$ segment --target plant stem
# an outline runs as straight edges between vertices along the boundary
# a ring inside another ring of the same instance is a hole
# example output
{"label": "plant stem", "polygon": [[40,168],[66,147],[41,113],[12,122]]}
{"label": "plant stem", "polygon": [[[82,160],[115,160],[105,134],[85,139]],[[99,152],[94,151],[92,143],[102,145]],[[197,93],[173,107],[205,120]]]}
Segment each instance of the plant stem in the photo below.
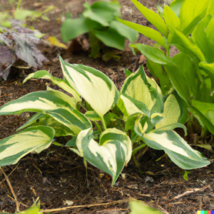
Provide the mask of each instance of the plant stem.
{"label": "plant stem", "polygon": [[103,116],[102,115],[101,119],[103,126],[104,130],[106,130],[107,129],[105,121]]}

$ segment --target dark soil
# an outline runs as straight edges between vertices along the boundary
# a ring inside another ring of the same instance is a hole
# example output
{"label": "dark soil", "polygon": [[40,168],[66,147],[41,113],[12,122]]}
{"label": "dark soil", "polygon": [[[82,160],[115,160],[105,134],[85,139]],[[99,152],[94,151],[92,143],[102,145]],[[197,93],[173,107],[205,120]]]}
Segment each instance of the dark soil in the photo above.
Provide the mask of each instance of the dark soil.
{"label": "dark soil", "polygon": [[[163,213],[178,214],[192,214],[197,212],[197,210],[207,210],[214,209],[214,195],[213,191],[214,185],[214,169],[213,164],[205,168],[194,170],[188,176],[188,181],[185,181],[183,177],[184,171],[180,169],[172,163],[166,157],[157,162],[156,160],[164,154],[149,149],[143,157],[141,171],[137,169],[132,162],[123,170],[123,178],[121,175],[115,185],[111,188],[111,180],[110,176],[89,165],[88,170],[88,176],[86,176],[86,171],[82,159],[67,149],[54,146],[52,146],[48,149],[39,154],[32,154],[25,157],[16,165],[4,167],[3,168],[7,175],[20,203],[20,210],[24,210],[31,206],[35,200],[39,197],[42,209],[47,209],[60,208],[68,206],[73,202],[72,208],[64,211],[58,211],[54,213],[89,213],[104,214],[129,213],[128,199],[132,197],[139,200],[143,200],[151,206],[160,209]],[[119,89],[125,79],[124,68],[134,71],[142,64],[146,66],[145,61],[140,60],[140,55],[134,56],[126,47],[126,51],[121,53],[121,58],[118,62],[111,60],[107,63],[99,59],[93,59],[88,57],[88,52],[71,53],[71,50],[65,50],[41,44],[40,49],[49,60],[43,67],[54,76],[62,78],[58,55],[60,55],[70,63],[79,63],[88,65],[96,68],[102,71],[106,74],[114,81]],[[44,21],[40,19],[27,23],[43,33],[46,33],[44,40],[50,36],[54,36],[61,40],[60,31],[61,24],[60,20],[63,13],[71,12],[73,17],[77,17],[83,10],[82,4],[85,0],[40,0],[36,1],[28,0],[22,0],[22,6],[27,9],[31,9],[41,11],[46,7],[53,4],[56,8],[47,14],[51,21]],[[21,69],[13,67],[8,80],[0,82],[0,106],[10,101],[18,98],[30,92],[41,90],[45,90],[46,86],[50,82],[42,80],[32,80],[22,85],[22,82],[26,75],[36,70],[34,69]],[[18,116],[14,115],[10,116],[0,116],[0,140],[15,133],[16,129],[26,122],[30,115],[29,113],[24,113]],[[0,212],[15,212],[16,206],[14,199],[3,174],[0,174]],[[122,10],[123,18],[135,22],[145,25],[150,25],[137,10],[129,0],[119,0],[122,6]],[[0,10],[12,10],[7,0],[0,0]],[[147,7],[155,9],[156,1],[152,1],[141,0]],[[152,41],[141,35],[138,42],[146,44],[152,44]],[[206,155],[211,159],[211,153]]]}

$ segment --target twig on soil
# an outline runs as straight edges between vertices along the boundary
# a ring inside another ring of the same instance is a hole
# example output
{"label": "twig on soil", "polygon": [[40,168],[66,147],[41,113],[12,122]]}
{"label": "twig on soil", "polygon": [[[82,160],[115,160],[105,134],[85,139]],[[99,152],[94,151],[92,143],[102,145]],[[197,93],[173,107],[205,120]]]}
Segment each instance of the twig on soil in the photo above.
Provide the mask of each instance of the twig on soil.
{"label": "twig on soil", "polygon": [[0,167],[1,170],[4,175],[8,185],[14,197],[16,204],[16,211],[19,212],[19,209],[20,205],[17,199],[17,197],[9,180],[6,174],[2,168]]}
{"label": "twig on soil", "polygon": [[211,186],[209,185],[205,186],[201,188],[198,188],[192,189],[183,193],[183,194],[178,195],[175,197],[167,201],[165,204],[169,203],[170,201],[178,199],[182,197],[190,194],[195,192],[202,191],[203,191],[209,187]]}
{"label": "twig on soil", "polygon": [[40,213],[55,212],[61,211],[69,209],[84,208],[86,208],[98,206],[103,206],[114,205],[120,203],[127,203],[129,199],[125,199],[123,200],[113,201],[105,203],[99,204],[90,204],[86,205],[70,206],[61,208],[49,209],[44,210],[40,210]]}
{"label": "twig on soil", "polygon": [[159,205],[157,206],[162,210],[160,211],[166,214],[169,214],[164,208]]}
{"label": "twig on soil", "polygon": [[[14,169],[9,173],[8,177],[16,170],[19,165],[19,162]],[[1,186],[1,182],[2,183],[7,179],[3,179],[0,183]]]}
{"label": "twig on soil", "polygon": [[[25,204],[21,202],[18,203],[28,208],[29,207]],[[15,201],[11,196],[7,195],[11,200]]]}

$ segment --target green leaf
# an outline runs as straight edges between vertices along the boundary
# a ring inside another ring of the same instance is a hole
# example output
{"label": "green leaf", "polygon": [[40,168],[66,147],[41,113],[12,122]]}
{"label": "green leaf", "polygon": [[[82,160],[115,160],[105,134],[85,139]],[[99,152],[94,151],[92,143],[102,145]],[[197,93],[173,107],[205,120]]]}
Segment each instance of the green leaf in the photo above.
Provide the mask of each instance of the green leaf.
{"label": "green leaf", "polygon": [[[147,77],[144,71],[142,66],[141,66],[138,71],[130,75],[125,81],[121,89],[121,93],[127,95],[132,98],[145,104],[151,113],[161,113],[163,110],[163,100],[161,91],[159,87],[154,80]],[[136,112],[131,112],[134,113]]]}
{"label": "green leaf", "polygon": [[38,79],[42,78],[40,79],[46,79],[51,80],[53,84],[58,86],[60,87],[67,92],[74,96],[77,101],[81,101],[80,96],[76,91],[63,80],[58,78],[54,77],[45,70],[41,70],[39,71],[38,71],[34,73],[29,74],[24,80],[23,83],[24,83],[30,79],[34,78]]}
{"label": "green leaf", "polygon": [[149,214],[163,214],[163,213],[157,210],[150,207],[145,203],[144,202],[133,199],[130,199],[129,201],[129,205],[131,210],[130,214],[144,214],[142,213]]}
{"label": "green leaf", "polygon": [[84,130],[92,127],[91,123],[90,122],[85,115],[78,111],[74,109],[68,109],[58,108],[58,109],[50,111],[47,111],[46,113],[59,123],[67,127],[71,130],[72,135],[76,135],[75,136],[82,130]]}
{"label": "green leaf", "polygon": [[94,111],[87,111],[85,114],[86,117],[92,121],[101,121],[101,119],[99,115]]}
{"label": "green leaf", "polygon": [[210,0],[210,2],[208,6],[207,13],[208,14],[212,14],[210,15],[214,16],[214,9],[213,11],[214,5],[214,1],[212,0]]}
{"label": "green leaf", "polygon": [[[190,110],[193,115],[197,118],[201,126],[208,129],[210,132],[210,133],[214,134],[214,126],[210,120],[210,118],[207,118],[206,113],[205,111],[205,115],[200,111],[203,111],[203,103],[198,101],[196,102],[200,102],[196,104],[196,107],[190,107]],[[210,112],[207,114],[211,113],[213,112]]]}
{"label": "green leaf", "polygon": [[136,0],[132,0],[132,1],[138,9],[148,21],[154,25],[157,29],[159,31],[160,31],[166,38],[168,34],[166,26],[164,21],[158,14],[147,8],[141,4]]}
{"label": "green leaf", "polygon": [[168,46],[166,44],[165,38],[157,31],[149,27],[138,24],[128,21],[126,21],[121,19],[117,19],[118,21],[131,28],[142,34],[151,39],[162,45],[164,47]]}
{"label": "green leaf", "polygon": [[67,42],[72,39],[73,39],[82,34],[89,32],[90,28],[88,24],[87,23],[87,19],[86,19],[83,17],[75,19],[67,19],[62,23],[61,32],[63,42]]}
{"label": "green leaf", "polygon": [[149,46],[150,45],[145,45],[137,43],[131,45],[130,46],[138,49],[142,54],[146,56],[146,58],[147,58],[156,63],[161,64],[167,64],[169,62],[170,58],[166,56],[165,55],[163,51],[157,48]]}
{"label": "green leaf", "polygon": [[187,129],[183,124],[179,123],[172,123],[174,124],[169,124],[165,126],[162,126],[156,129],[158,131],[165,131],[172,130],[178,128],[182,128],[184,131],[186,137],[187,133]]}
{"label": "green leaf", "polygon": [[[214,62],[213,56],[214,52],[214,46],[212,45],[213,41],[213,39],[209,40],[208,33],[209,32],[208,27],[209,24],[212,19],[212,17],[211,15],[207,15],[198,23],[193,32],[192,35],[193,40],[195,43],[200,49],[204,55],[206,62],[210,63]],[[214,27],[213,25],[212,27]]]}
{"label": "green leaf", "polygon": [[214,63],[209,64],[209,63],[204,62],[200,62],[199,65],[200,68],[204,68],[202,69],[209,75],[211,83],[211,89],[213,89],[214,87]]}
{"label": "green leaf", "polygon": [[119,93],[116,87],[112,81],[106,75],[101,72],[97,70],[87,66],[74,64],[72,65],[65,62],[60,58],[61,64],[63,71],[63,73],[66,79],[73,88],[87,101],[96,112],[101,117],[111,109],[116,104],[119,97]]}
{"label": "green leaf", "polygon": [[201,102],[196,100],[192,100],[192,105],[206,117],[212,124],[214,127],[214,103],[209,103]]}
{"label": "green leaf", "polygon": [[85,8],[87,9],[83,12],[83,16],[99,23],[104,26],[109,26],[110,23],[114,17],[114,16],[119,17],[120,17],[120,4],[117,2],[108,3],[110,2],[103,2],[99,1],[97,2],[96,2],[90,6],[88,3],[85,3]]}
{"label": "green leaf", "polygon": [[111,175],[113,179],[112,181],[112,185],[115,183],[124,166],[128,164],[129,160],[131,159],[132,145],[131,141],[127,135],[123,132],[119,130],[114,128],[115,129],[108,129],[104,131],[101,135],[99,144],[93,140],[93,137],[91,129],[82,130],[77,137],[76,144],[79,151],[87,161],[96,167],[106,172]]}
{"label": "green leaf", "polygon": [[203,54],[199,48],[189,39],[181,32],[178,30],[174,28],[173,32],[172,30],[171,30],[168,37],[168,43],[171,44],[175,45],[182,53],[183,51],[184,50],[188,55],[188,51],[198,57],[201,61],[205,61],[205,58]]}
{"label": "green leaf", "polygon": [[203,0],[205,1],[197,0],[185,0],[182,5],[181,7],[180,16],[181,26],[181,30],[184,34],[188,36],[194,29],[198,22],[205,16],[207,9],[209,1],[210,0]]}
{"label": "green leaf", "polygon": [[110,24],[110,26],[108,26],[116,31],[122,36],[128,39],[131,43],[135,42],[138,38],[138,36],[139,36],[137,31],[115,20],[113,20]]}
{"label": "green leaf", "polygon": [[168,93],[169,91],[172,87],[172,85],[168,76],[167,75],[166,71],[164,70],[162,65],[156,63],[149,59],[147,59],[147,67],[152,75],[155,77],[156,82],[160,82],[161,92],[162,90],[163,95],[169,94]]}
{"label": "green leaf", "polygon": [[39,112],[56,109],[60,107],[65,107],[70,108],[72,107],[70,103],[63,99],[67,96],[62,92],[54,90],[50,90],[52,91],[39,91],[30,93],[20,98],[7,103],[4,105],[0,107],[0,115],[19,114],[26,111],[31,112]]}
{"label": "green leaf", "polygon": [[110,27],[108,29],[103,31],[93,30],[94,35],[100,40],[107,46],[115,48],[122,50],[124,50],[125,42],[125,37],[120,34],[114,29]]}
{"label": "green leaf", "polygon": [[180,27],[180,20],[169,6],[165,5],[164,8],[164,19],[169,30],[170,28],[170,26],[174,26],[177,29],[181,28]]}
{"label": "green leaf", "polygon": [[8,165],[16,164],[21,158],[31,152],[35,152],[39,153],[50,146],[53,139],[55,133],[53,128],[45,126],[36,126],[38,127],[33,127],[26,129],[23,131],[6,138],[0,140],[0,167]]}
{"label": "green leaf", "polygon": [[199,168],[206,166],[211,163],[209,161],[202,157],[202,155],[197,151],[192,149],[183,138],[182,138],[175,132],[171,130],[167,131],[163,131],[156,130],[152,131],[147,134],[141,134],[141,137],[146,144],[152,148],[158,150],[164,150],[172,161],[181,168],[187,170]]}
{"label": "green leaf", "polygon": [[210,43],[213,47],[214,49],[214,18],[213,16],[209,23],[206,29],[206,32],[207,38]]}
{"label": "green leaf", "polygon": [[117,105],[122,112],[123,112],[124,116],[128,118],[131,115],[136,113],[147,114],[145,115],[150,116],[150,112],[145,104],[140,101],[137,100],[125,94],[121,94],[120,98]]}
{"label": "green leaf", "polygon": [[185,0],[177,0],[173,1],[170,5],[170,7],[177,16],[179,19],[181,7],[183,3]]}

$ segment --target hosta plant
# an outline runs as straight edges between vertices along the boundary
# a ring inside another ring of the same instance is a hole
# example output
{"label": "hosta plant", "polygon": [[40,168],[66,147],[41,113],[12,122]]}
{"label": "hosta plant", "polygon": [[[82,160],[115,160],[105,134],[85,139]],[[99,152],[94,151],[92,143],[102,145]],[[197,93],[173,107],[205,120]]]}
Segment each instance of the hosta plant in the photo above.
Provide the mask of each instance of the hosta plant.
{"label": "hosta plant", "polygon": [[[111,2],[97,1],[90,6],[88,2],[84,3],[85,10],[79,18],[73,19],[67,15],[66,20],[62,23],[61,33],[63,41],[66,42],[77,37],[82,34],[88,33],[90,40],[91,53],[90,56],[95,58],[100,56],[101,43],[102,43],[109,47],[114,48],[121,50],[124,50],[125,42],[126,37],[131,43],[136,41],[138,37],[138,32],[117,21],[117,18],[121,18],[120,8],[120,4],[116,1]],[[114,56],[110,51],[107,53],[105,53],[107,58],[107,55],[114,57]]]}
{"label": "hosta plant", "polygon": [[[214,51],[214,9],[213,11],[214,1],[210,0],[201,1],[189,0],[176,0],[172,2],[170,6],[165,5],[163,12],[163,19],[161,16],[145,7],[136,0],[131,0],[150,23],[151,22],[156,28],[156,30],[151,28],[123,20],[118,20],[121,22],[143,34],[149,38],[157,42],[156,47],[140,44],[131,45],[140,51],[146,56],[148,64],[147,64],[150,71],[156,79],[159,79],[163,95],[170,94],[174,89],[182,99],[187,107],[186,109],[194,116],[198,119],[199,123],[207,130],[207,129],[214,135],[214,81],[214,59],[213,55]],[[179,51],[179,53],[172,57],[170,57],[170,46],[175,46]]]}
{"label": "hosta plant", "polygon": [[120,92],[117,89],[113,82],[103,73],[93,68],[83,65],[67,63],[60,58],[64,79],[59,79],[50,75],[47,71],[42,70],[31,74],[23,81],[25,82],[32,78],[41,78],[51,80],[53,84],[57,85],[65,91],[55,90],[48,87],[46,91],[32,92],[16,100],[14,100],[0,107],[0,115],[19,114],[23,112],[36,112],[20,129],[24,129],[23,130],[7,138],[0,140],[0,166],[8,165],[17,163],[22,157],[30,152],[40,152],[49,147],[54,140],[54,137],[65,136],[71,136],[72,139],[67,142],[66,146],[90,163],[96,167],[110,174],[113,179],[112,184],[114,184],[123,169],[134,155],[144,147],[150,147],[157,150],[164,150],[171,160],[180,167],[184,169],[192,169],[206,166],[210,163],[197,151],[191,148],[184,139],[177,134],[173,129],[178,127],[183,128],[186,133],[186,128],[181,123],[186,120],[187,115],[180,104],[180,99],[175,92],[164,99],[161,91],[157,83],[146,75],[142,67],[126,79]]}

